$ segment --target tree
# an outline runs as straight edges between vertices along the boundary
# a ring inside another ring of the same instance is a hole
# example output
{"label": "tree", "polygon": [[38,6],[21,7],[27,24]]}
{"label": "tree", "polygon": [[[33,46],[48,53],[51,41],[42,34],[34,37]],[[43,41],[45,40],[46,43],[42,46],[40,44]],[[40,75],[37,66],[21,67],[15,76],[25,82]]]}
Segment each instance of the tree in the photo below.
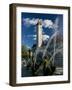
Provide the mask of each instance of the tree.
{"label": "tree", "polygon": [[28,55],[29,57],[28,52],[28,48],[24,45],[22,45],[22,58],[27,59],[28,59]]}

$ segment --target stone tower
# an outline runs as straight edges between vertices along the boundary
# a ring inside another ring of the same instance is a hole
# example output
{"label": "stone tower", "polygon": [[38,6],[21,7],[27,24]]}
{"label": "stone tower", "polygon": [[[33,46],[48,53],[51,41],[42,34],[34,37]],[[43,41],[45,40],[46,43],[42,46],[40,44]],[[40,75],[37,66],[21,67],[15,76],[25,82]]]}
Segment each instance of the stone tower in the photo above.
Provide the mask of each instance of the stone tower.
{"label": "stone tower", "polygon": [[37,27],[37,47],[41,47],[42,43],[42,21],[40,20],[38,20]]}

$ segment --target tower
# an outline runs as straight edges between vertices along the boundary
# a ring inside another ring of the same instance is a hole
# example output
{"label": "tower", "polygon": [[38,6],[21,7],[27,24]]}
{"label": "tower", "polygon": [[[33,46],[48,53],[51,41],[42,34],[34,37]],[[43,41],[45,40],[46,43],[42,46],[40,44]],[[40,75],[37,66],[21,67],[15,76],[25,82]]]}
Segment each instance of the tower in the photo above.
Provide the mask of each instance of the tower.
{"label": "tower", "polygon": [[41,47],[42,43],[42,21],[40,20],[38,20],[37,27],[37,47]]}

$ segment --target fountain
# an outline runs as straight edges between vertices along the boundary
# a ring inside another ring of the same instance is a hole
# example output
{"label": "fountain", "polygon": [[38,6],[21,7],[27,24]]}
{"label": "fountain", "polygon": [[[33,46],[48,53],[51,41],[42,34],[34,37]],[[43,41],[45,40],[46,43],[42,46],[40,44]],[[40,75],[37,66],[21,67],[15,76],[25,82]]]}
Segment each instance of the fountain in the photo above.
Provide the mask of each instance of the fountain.
{"label": "fountain", "polygon": [[[60,46],[56,48],[56,38],[58,34],[60,34],[59,30],[58,29],[58,20],[57,18],[55,22],[54,33],[53,34],[49,39],[46,46],[45,47],[43,51],[42,59],[44,60],[45,55],[48,53],[49,56],[50,54],[49,63],[50,63],[51,61],[54,66],[55,56],[56,54],[61,53],[63,55],[62,51],[63,53],[63,45],[62,44],[58,45]],[[54,47],[52,51],[53,53],[52,55],[51,52],[48,51],[49,46],[50,48],[50,42],[51,44],[52,40],[54,40],[54,44],[53,42]],[[36,58],[39,52],[41,51],[40,48],[37,47],[37,48],[34,55],[35,59],[35,64],[36,62]],[[43,63],[41,63],[41,64],[38,69],[37,69],[35,73],[36,73],[43,69]]]}

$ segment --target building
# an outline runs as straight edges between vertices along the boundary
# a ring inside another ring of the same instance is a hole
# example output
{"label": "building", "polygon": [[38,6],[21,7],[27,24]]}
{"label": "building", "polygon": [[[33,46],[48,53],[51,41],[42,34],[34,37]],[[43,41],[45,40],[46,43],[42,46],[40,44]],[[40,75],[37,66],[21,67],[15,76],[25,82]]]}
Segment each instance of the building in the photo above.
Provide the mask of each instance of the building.
{"label": "building", "polygon": [[43,38],[42,35],[42,21],[40,20],[38,20],[37,27],[37,47],[41,47],[43,39],[41,38]]}

